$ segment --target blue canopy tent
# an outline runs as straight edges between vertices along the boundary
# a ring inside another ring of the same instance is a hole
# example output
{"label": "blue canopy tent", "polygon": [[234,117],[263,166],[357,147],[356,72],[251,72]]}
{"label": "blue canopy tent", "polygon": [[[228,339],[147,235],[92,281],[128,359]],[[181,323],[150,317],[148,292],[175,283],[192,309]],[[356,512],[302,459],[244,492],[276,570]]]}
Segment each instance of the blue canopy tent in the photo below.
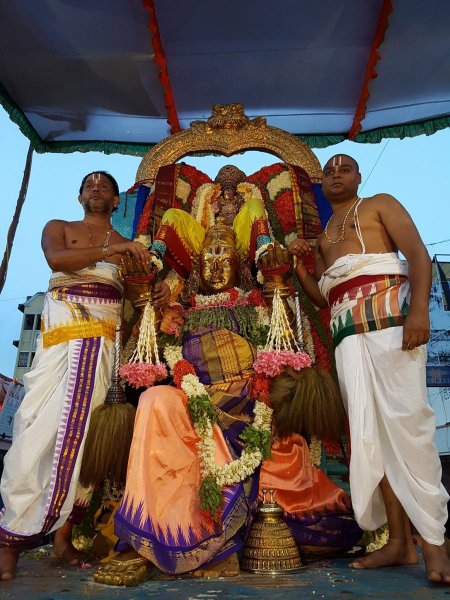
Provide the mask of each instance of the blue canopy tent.
{"label": "blue canopy tent", "polygon": [[16,2],[0,0],[0,101],[38,151],[96,150],[140,154],[171,133],[167,118],[175,129],[185,129],[192,120],[208,117],[212,104],[242,102],[249,117],[265,116],[270,124],[302,137],[310,146],[319,147],[351,138],[361,142],[375,142],[384,137],[400,137],[428,133],[449,126],[450,100],[450,4],[445,0],[414,2],[407,0],[314,0],[283,0],[277,3],[267,0],[229,1],[225,2],[161,0],[20,0]]}
{"label": "blue canopy tent", "polygon": [[26,190],[33,152],[64,152],[96,150],[141,155],[173,132],[186,129],[192,121],[208,117],[212,104],[242,103],[249,118],[264,116],[268,124],[295,134],[312,147],[322,147],[349,139],[359,142],[377,142],[384,138],[429,134],[450,125],[450,3],[446,0],[430,0],[426,3],[407,0],[314,0],[283,0],[277,3],[267,0],[213,2],[202,0],[183,2],[172,0],[73,0],[0,0],[0,102],[31,142],[25,175],[0,272],[0,287],[4,282],[7,261]]}

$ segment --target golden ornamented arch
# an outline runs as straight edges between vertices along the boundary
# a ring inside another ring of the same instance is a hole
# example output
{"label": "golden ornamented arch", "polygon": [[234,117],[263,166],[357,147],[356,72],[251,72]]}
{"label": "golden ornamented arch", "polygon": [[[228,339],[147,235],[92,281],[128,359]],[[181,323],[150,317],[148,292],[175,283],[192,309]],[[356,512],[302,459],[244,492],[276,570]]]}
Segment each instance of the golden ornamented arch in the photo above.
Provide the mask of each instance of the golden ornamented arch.
{"label": "golden ornamented arch", "polygon": [[302,167],[308,174],[313,182],[320,182],[322,178],[321,166],[316,156],[309,147],[295,136],[281,129],[266,125],[266,118],[256,118],[251,120],[245,115],[243,105],[239,104],[222,105],[217,104],[212,106],[212,113],[207,121],[193,121],[187,130],[177,133],[161,141],[150,151],[144,155],[137,172],[136,181],[153,180],[160,166],[171,164],[190,154],[211,153],[228,156],[248,150],[256,150],[268,152],[285,162]]}

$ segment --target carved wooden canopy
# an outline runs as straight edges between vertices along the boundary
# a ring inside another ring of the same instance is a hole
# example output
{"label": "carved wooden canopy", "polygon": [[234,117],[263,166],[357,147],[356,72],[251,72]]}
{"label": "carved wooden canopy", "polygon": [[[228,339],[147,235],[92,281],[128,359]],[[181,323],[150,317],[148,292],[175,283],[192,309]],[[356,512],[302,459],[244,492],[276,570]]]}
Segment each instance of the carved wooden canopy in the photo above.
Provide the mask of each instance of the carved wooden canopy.
{"label": "carved wooden canopy", "polygon": [[137,172],[136,181],[153,180],[161,166],[173,163],[190,154],[210,153],[228,156],[248,150],[258,150],[273,154],[284,162],[299,166],[306,170],[313,182],[321,182],[322,173],[319,161],[310,148],[295,136],[279,128],[268,126],[264,118],[249,119],[245,114],[243,104],[217,105],[212,106],[212,113],[207,121],[193,121],[187,130],[177,133],[161,141],[143,157]]}

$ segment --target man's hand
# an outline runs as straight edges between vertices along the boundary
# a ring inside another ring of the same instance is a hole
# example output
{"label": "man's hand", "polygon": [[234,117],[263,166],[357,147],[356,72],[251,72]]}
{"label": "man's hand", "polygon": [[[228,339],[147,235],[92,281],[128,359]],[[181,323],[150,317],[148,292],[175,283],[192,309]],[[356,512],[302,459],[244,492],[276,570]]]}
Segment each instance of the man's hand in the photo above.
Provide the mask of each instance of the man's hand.
{"label": "man's hand", "polygon": [[295,256],[300,257],[310,252],[312,248],[310,244],[307,240],[303,239],[297,237],[289,244],[287,249],[289,254]]}
{"label": "man's hand", "polygon": [[[137,256],[126,251],[121,260],[120,267],[120,272],[124,281],[125,297],[129,299],[135,308],[139,310],[143,309],[152,295],[153,283],[157,275],[156,270],[150,262],[151,256],[144,246],[138,242],[124,242],[124,246],[128,244],[133,245],[133,249],[139,245],[142,251],[146,254],[144,262],[139,254]],[[121,246],[121,243],[116,246]]]}
{"label": "man's hand", "polygon": [[155,285],[151,291],[151,299],[152,303],[155,308],[161,307],[165,305],[169,299],[171,294],[169,286],[165,282],[161,281],[156,281]]}
{"label": "man's hand", "polygon": [[122,255],[121,262],[121,271],[123,276],[138,276],[150,273],[152,271],[151,256],[145,246],[139,242],[128,241],[115,244],[111,244],[108,249],[108,255],[118,254]]}
{"label": "man's hand", "polygon": [[428,311],[424,310],[419,312],[411,310],[406,319],[403,328],[402,350],[411,350],[428,342],[430,335],[430,324]]}

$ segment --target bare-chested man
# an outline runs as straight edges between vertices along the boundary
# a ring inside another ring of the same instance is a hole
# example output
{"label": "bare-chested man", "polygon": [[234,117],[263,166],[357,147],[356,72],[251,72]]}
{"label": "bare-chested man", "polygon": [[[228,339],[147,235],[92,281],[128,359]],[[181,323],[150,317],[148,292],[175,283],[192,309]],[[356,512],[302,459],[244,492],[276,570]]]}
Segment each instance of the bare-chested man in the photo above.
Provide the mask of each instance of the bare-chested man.
{"label": "bare-chested man", "polygon": [[[0,580],[8,580],[13,577],[21,550],[31,547],[45,534],[55,530],[54,553],[69,564],[78,564],[82,558],[71,543],[72,524],[80,520],[89,501],[91,490],[83,488],[78,484],[84,442],[92,410],[104,401],[111,378],[115,331],[121,317],[122,286],[117,267],[123,256],[129,256],[147,272],[151,271],[150,254],[142,244],[125,239],[111,226],[111,214],[120,201],[117,181],[108,173],[101,171],[88,174],[82,181],[78,199],[84,211],[84,219],[73,222],[55,220],[48,222],[43,231],[42,247],[52,273],[42,315],[42,334],[39,339],[32,370],[24,378],[26,394],[15,418],[13,444],[6,457],[0,493],[6,507],[0,517]],[[159,282],[154,285],[153,298],[155,305],[161,304],[169,294],[168,286]]]}
{"label": "bare-chested man", "polygon": [[[351,563],[353,568],[369,568],[417,563],[418,559],[411,534],[411,521],[423,539],[423,555],[429,581],[450,584],[450,565],[444,546],[447,495],[441,483],[441,466],[434,442],[435,421],[433,412],[427,403],[425,376],[426,351],[424,346],[429,338],[429,321],[428,306],[431,275],[430,261],[427,251],[409,214],[397,200],[388,194],[378,194],[369,198],[359,198],[357,194],[361,178],[357,162],[348,155],[335,155],[327,162],[323,171],[323,190],[334,211],[318,240],[314,273],[310,275],[301,261],[302,255],[310,251],[310,244],[297,238],[289,246],[290,253],[298,257],[296,271],[303,288],[318,307],[331,307],[331,330],[334,341],[339,382],[349,417],[352,448],[350,470],[352,500],[357,520],[362,529],[373,530],[388,521],[390,535],[388,544],[381,549]],[[397,255],[399,249],[406,258],[408,265],[400,261]]]}

